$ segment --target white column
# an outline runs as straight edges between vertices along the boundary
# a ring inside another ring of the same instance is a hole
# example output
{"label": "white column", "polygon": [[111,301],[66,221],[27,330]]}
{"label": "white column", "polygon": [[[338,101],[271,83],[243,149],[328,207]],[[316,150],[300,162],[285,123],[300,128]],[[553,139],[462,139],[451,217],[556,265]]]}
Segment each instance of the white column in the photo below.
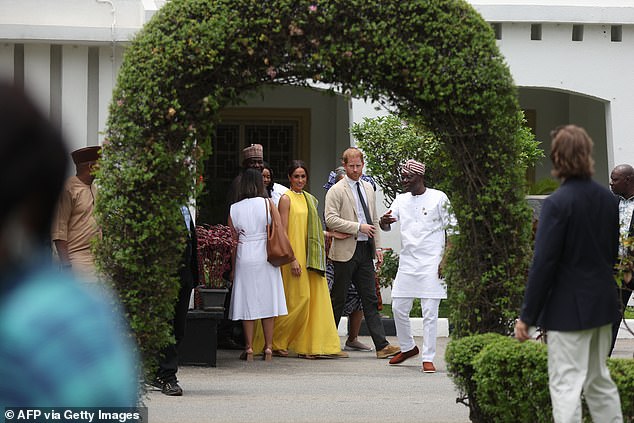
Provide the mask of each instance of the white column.
{"label": "white column", "polygon": [[614,99],[610,105],[612,128],[612,149],[613,157],[609,158],[610,171],[613,166],[625,163],[634,165],[634,122],[631,120],[634,113],[634,99],[625,93],[617,99]]}
{"label": "white column", "polygon": [[110,45],[108,46],[100,47],[99,52],[99,144],[103,143],[105,129],[108,117],[109,107],[112,100],[112,93],[115,85],[118,72],[122,62],[122,58],[124,49],[120,47],[116,47],[113,51],[113,47]]}
{"label": "white column", "polygon": [[13,80],[14,70],[14,45],[9,43],[0,43],[0,79],[11,81]]}
{"label": "white column", "polygon": [[51,64],[50,55],[50,45],[46,44],[24,44],[24,87],[25,91],[36,103],[45,116],[50,116],[50,105],[51,85],[50,68]]}
{"label": "white column", "polygon": [[63,45],[62,50],[62,103],[61,124],[62,130],[68,142],[70,151],[87,146],[86,136],[87,132],[87,100],[88,46]]}

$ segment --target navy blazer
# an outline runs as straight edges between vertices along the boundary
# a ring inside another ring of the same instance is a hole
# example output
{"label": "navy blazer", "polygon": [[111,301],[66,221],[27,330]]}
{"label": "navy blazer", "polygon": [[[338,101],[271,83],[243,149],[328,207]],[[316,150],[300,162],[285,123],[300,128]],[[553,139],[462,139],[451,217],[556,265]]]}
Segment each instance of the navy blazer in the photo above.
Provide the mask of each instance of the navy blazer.
{"label": "navy blazer", "polygon": [[536,237],[534,255],[520,316],[521,320],[530,325],[537,325],[547,330],[574,331],[589,329],[612,323],[619,318],[617,299],[617,287],[614,277],[614,266],[618,255],[619,235],[619,218],[618,203],[610,191],[590,179],[569,178],[552,194],[546,198],[541,211]]}

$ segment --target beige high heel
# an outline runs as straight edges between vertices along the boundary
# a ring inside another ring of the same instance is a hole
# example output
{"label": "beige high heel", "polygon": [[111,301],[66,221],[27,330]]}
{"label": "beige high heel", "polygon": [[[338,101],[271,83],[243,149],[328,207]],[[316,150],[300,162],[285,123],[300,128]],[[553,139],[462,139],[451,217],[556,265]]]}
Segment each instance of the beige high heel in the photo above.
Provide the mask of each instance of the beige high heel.
{"label": "beige high heel", "polygon": [[253,351],[252,349],[248,349],[244,351],[243,351],[240,356],[239,358],[244,361],[251,362],[253,361]]}
{"label": "beige high heel", "polygon": [[263,360],[266,361],[272,361],[272,359],[273,353],[271,348],[265,348],[263,351]]}

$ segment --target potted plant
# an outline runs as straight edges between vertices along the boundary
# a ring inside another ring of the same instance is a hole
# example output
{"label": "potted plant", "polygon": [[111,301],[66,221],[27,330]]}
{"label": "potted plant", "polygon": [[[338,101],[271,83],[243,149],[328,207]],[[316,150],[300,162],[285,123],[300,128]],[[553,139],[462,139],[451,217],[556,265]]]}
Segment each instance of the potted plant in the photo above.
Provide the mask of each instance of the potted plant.
{"label": "potted plant", "polygon": [[223,310],[225,297],[228,292],[227,281],[223,275],[230,269],[232,250],[236,244],[230,228],[225,225],[216,225],[212,226],[196,226],[196,233],[198,242],[199,284],[196,289],[195,302],[196,308],[208,311]]}

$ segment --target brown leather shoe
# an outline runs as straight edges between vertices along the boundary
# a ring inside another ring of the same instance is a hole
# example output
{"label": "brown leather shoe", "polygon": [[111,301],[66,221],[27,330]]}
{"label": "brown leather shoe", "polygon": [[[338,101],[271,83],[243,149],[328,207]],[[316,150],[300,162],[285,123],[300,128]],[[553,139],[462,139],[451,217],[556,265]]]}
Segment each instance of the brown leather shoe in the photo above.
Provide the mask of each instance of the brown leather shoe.
{"label": "brown leather shoe", "polygon": [[389,364],[399,364],[403,362],[409,358],[413,357],[419,354],[419,350],[417,346],[414,347],[414,348],[410,350],[405,352],[401,352],[392,358],[390,359]]}
{"label": "brown leather shoe", "polygon": [[435,373],[436,371],[436,369],[433,363],[431,362],[423,362],[421,371],[425,373]]}
{"label": "brown leather shoe", "polygon": [[388,358],[400,353],[400,349],[399,347],[394,345],[388,344],[387,346],[382,349],[377,351],[376,354],[377,358],[380,359]]}

